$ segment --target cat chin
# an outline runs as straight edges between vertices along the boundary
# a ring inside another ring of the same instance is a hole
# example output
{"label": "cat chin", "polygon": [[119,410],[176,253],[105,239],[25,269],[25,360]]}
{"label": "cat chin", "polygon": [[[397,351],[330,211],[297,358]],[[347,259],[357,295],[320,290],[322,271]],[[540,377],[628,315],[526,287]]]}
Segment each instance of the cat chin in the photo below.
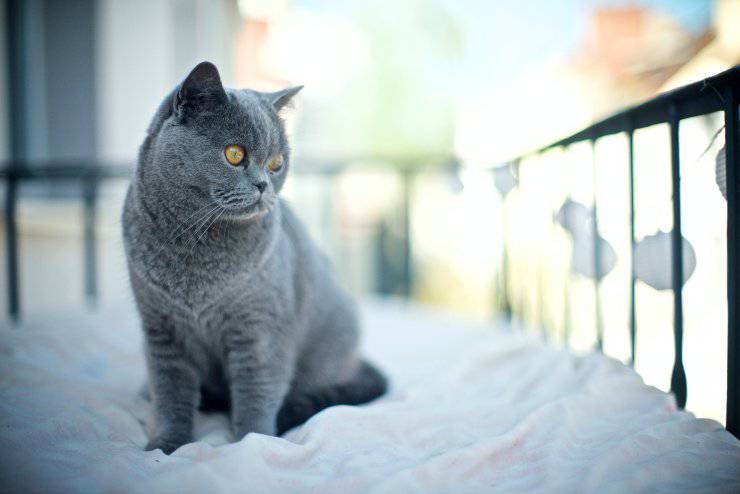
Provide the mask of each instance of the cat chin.
{"label": "cat chin", "polygon": [[260,210],[244,213],[233,213],[229,215],[229,218],[235,221],[244,222],[251,221],[263,216],[267,213],[267,210]]}
{"label": "cat chin", "polygon": [[249,206],[237,208],[229,209],[224,215],[235,221],[248,221],[256,219],[265,215],[270,211],[271,207],[263,201],[260,201]]}

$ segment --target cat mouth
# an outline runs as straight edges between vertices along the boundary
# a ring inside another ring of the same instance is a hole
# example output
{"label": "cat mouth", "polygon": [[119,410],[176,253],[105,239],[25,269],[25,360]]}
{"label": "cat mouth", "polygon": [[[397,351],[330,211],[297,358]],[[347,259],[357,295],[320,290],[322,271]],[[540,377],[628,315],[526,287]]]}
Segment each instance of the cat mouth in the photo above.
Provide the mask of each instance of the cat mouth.
{"label": "cat mouth", "polygon": [[226,211],[225,213],[237,219],[247,219],[265,214],[272,208],[274,201],[271,200],[263,195],[250,202],[243,200],[220,204]]}

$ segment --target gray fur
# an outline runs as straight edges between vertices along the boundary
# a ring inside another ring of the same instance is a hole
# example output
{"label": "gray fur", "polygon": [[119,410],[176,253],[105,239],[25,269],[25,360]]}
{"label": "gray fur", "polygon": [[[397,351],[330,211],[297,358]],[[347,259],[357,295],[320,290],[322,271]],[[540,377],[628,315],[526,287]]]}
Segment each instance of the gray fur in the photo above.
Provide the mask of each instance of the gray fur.
{"label": "gray fur", "polygon": [[[385,392],[384,376],[357,357],[358,323],[353,300],[337,286],[327,262],[287,204],[278,197],[290,166],[290,148],[278,112],[301,88],[272,93],[224,89],[215,66],[204,61],[163,101],[155,115],[139,152],[138,165],[124,205],[123,228],[130,278],[143,326],[151,396],[154,408],[155,430],[147,449],[159,448],[168,453],[191,440],[194,414],[202,395],[230,402],[233,434],[237,441],[250,431],[272,435],[297,425],[327,405],[364,403]],[[234,167],[226,161],[222,149],[231,144],[243,145],[247,154],[244,166]],[[285,160],[281,170],[272,174],[265,166],[271,157],[281,153]]]}

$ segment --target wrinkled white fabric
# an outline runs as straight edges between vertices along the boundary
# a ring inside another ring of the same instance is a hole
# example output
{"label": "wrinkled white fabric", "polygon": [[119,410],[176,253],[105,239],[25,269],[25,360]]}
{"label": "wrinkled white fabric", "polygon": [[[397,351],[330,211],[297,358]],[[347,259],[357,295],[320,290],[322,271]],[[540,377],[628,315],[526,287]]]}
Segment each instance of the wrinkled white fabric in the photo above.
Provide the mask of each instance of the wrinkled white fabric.
{"label": "wrinkled white fabric", "polygon": [[280,439],[254,434],[229,445],[225,415],[198,415],[195,443],[184,446],[168,457],[159,451],[144,452],[149,405],[139,394],[145,375],[136,316],[130,308],[106,309],[96,313],[30,320],[21,327],[0,329],[0,490],[31,492],[210,492],[319,492],[424,492],[740,492],[740,444],[717,423],[677,411],[671,396],[645,385],[632,370],[601,355],[579,356],[551,348],[518,332],[473,326],[416,308],[378,301],[363,305],[366,354],[390,375],[393,387],[386,397],[363,407],[331,407]]}

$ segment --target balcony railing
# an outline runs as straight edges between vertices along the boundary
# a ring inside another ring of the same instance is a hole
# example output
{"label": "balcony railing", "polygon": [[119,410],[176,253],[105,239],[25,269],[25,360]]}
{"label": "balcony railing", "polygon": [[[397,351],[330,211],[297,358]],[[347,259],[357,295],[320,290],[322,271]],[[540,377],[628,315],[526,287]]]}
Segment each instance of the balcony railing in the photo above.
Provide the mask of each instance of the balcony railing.
{"label": "balcony railing", "polygon": [[[632,250],[631,279],[629,290],[630,309],[629,326],[631,361],[635,360],[636,319],[635,312],[635,194],[634,183],[635,169],[634,134],[637,130],[659,124],[668,124],[670,131],[670,147],[673,227],[671,233],[671,267],[674,314],[673,320],[674,360],[670,386],[680,408],[685,407],[687,396],[686,375],[683,362],[683,246],[681,226],[682,207],[680,189],[679,129],[682,120],[723,111],[726,161],[727,237],[727,301],[728,317],[727,394],[726,427],[735,437],[740,437],[740,340],[740,291],[738,285],[740,278],[740,213],[738,209],[740,161],[738,129],[738,106],[740,90],[740,67],[737,66],[720,74],[660,95],[641,104],[624,110],[560,140],[532,152],[533,155],[583,142],[590,142],[593,150],[598,139],[611,135],[625,134],[628,142],[628,159],[624,165],[629,168],[629,230]],[[599,240],[597,214],[598,206],[595,195],[592,209],[593,249],[596,317],[597,349],[601,350],[603,342],[603,329],[599,312],[600,304],[599,292],[602,244]],[[512,163],[517,163],[530,155],[517,157]]]}

